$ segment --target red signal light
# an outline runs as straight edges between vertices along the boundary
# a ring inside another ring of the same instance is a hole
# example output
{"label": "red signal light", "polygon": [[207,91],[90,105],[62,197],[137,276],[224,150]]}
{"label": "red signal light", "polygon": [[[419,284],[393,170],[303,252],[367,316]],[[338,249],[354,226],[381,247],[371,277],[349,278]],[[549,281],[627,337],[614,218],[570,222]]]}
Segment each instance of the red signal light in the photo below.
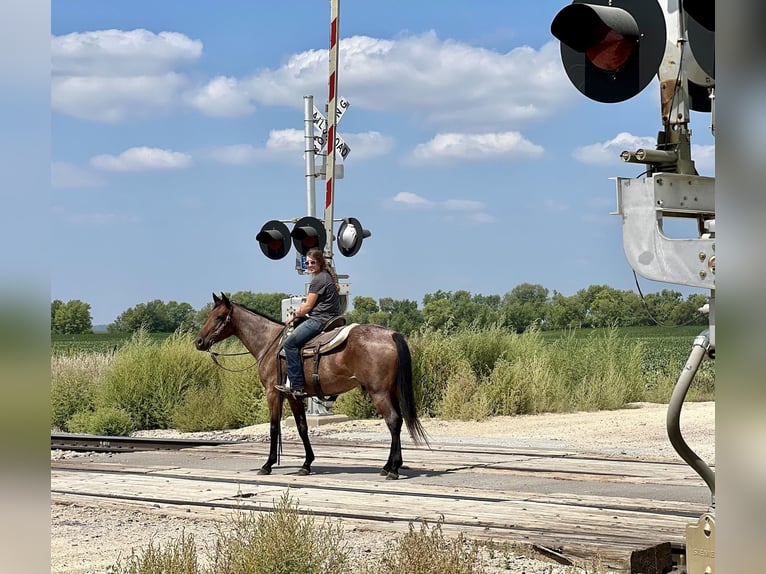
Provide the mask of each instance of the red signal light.
{"label": "red signal light", "polygon": [[607,29],[601,40],[596,44],[585,51],[588,58],[597,68],[610,72],[616,72],[623,68],[633,54],[636,48],[636,43],[613,29]]}

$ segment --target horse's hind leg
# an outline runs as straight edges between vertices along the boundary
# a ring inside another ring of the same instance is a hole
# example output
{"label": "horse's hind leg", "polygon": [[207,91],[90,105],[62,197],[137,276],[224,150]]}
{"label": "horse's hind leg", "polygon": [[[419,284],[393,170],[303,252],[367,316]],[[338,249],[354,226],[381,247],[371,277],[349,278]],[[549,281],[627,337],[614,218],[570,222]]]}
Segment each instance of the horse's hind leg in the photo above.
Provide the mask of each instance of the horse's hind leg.
{"label": "horse's hind leg", "polygon": [[288,400],[296,422],[296,427],[304,447],[305,453],[305,459],[301,468],[298,472],[299,475],[309,475],[311,472],[311,465],[315,458],[309,439],[307,419],[303,402],[300,400],[290,398]]}
{"label": "horse's hind leg", "polygon": [[371,395],[374,405],[385,421],[391,435],[391,444],[388,459],[380,473],[381,476],[385,476],[389,480],[394,480],[399,478],[399,470],[403,463],[401,444],[401,431],[403,423],[402,416],[392,402],[389,396]]}

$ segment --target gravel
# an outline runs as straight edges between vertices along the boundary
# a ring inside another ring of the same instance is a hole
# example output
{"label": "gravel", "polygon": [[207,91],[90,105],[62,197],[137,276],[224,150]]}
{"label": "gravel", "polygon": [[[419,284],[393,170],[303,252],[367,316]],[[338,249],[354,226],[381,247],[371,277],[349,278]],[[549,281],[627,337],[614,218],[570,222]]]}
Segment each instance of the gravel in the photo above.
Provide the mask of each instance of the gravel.
{"label": "gravel", "polygon": [[[444,421],[432,418],[422,421],[432,443],[484,444],[527,447],[577,449],[583,452],[625,455],[648,460],[680,460],[668,440],[665,424],[667,405],[637,403],[626,409],[594,413],[573,413],[493,418],[478,422]],[[149,546],[174,541],[183,533],[193,535],[200,551],[212,544],[216,537],[220,522],[164,515],[159,512],[144,512],[131,510],[51,503],[51,574],[102,574],[121,557]],[[715,464],[715,403],[686,403],[681,415],[682,435],[691,448],[710,465]],[[509,552],[492,552],[485,550],[482,554],[483,570],[488,573],[512,572],[530,574],[569,574],[583,571]],[[311,435],[371,441],[387,440],[388,434],[381,420],[340,422],[311,428]],[[391,539],[388,533],[347,528],[344,536],[354,561],[369,560],[380,554]],[[142,436],[189,437],[237,440],[267,440],[269,425],[256,425],[231,431],[208,433],[179,433],[171,431],[156,431],[137,433]],[[77,453],[52,450],[50,459],[73,458]],[[296,430],[285,425],[285,437],[295,436]],[[409,437],[403,437],[403,444],[407,444]]]}

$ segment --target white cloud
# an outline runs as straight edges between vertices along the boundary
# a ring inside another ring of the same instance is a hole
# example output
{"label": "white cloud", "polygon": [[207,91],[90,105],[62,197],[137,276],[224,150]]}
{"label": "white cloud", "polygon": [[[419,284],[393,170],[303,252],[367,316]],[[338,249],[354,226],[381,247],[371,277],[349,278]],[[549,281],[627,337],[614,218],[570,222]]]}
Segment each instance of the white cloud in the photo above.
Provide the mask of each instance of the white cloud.
{"label": "white cloud", "polygon": [[216,117],[239,117],[249,115],[255,112],[255,106],[246,91],[241,88],[240,83],[237,79],[219,76],[204,86],[191,90],[185,94],[184,98],[189,105],[206,115]]}
{"label": "white cloud", "polygon": [[91,158],[90,163],[94,168],[106,171],[129,172],[136,172],[153,170],[180,169],[190,167],[193,161],[189,154],[144,146],[131,148],[117,156],[111,155],[99,155]]}
{"label": "white cloud", "polygon": [[[503,53],[452,40],[441,40],[434,31],[418,35],[403,35],[394,39],[380,39],[362,35],[340,39],[341,90],[355,108],[405,113],[438,128],[480,131],[507,128],[548,117],[575,95],[560,64],[558,42],[551,41],[538,49],[522,46]],[[132,116],[172,109],[171,104],[182,103],[214,117],[235,117],[254,113],[256,104],[302,108],[304,94],[313,94],[321,102],[327,95],[327,51],[324,47],[295,54],[281,66],[238,78],[218,76],[194,86],[180,68],[196,62],[202,54],[202,43],[179,33],[163,32],[104,30],[53,37],[53,106],[56,111],[99,121],[117,121]],[[143,77],[143,86],[128,80]]]}
{"label": "white cloud", "polygon": [[105,184],[104,179],[92,172],[67,162],[53,162],[51,165],[51,188],[56,189],[79,188],[88,188],[99,187]]}
{"label": "white cloud", "polygon": [[572,155],[576,160],[586,164],[595,165],[608,165],[622,162],[620,157],[620,153],[625,150],[634,151],[641,148],[656,148],[656,141],[654,138],[637,136],[626,132],[621,132],[613,139],[600,143],[591,144],[575,149]]}
{"label": "white cloud", "polygon": [[692,159],[694,160],[697,171],[702,175],[714,176],[715,172],[715,145],[700,145],[692,144]]}
{"label": "white cloud", "polygon": [[[220,163],[232,165],[248,165],[263,161],[283,161],[298,164],[304,161],[305,138],[304,131],[290,128],[279,130],[271,130],[265,146],[261,148],[256,147],[250,144],[238,144],[209,149],[199,153],[200,157]],[[358,162],[387,154],[393,147],[393,141],[377,132],[361,132],[342,135],[352,149],[351,157]],[[342,162],[341,158],[337,155],[337,161]],[[321,161],[317,156],[317,164]]]}
{"label": "white cloud", "polygon": [[[340,40],[340,75],[343,79],[342,91],[353,105],[366,109],[417,114],[433,125],[484,129],[547,117],[565,101],[574,96],[563,71],[557,42],[549,42],[538,50],[524,46],[502,53],[451,40],[440,40],[434,31],[425,34],[405,36],[392,40],[355,36]],[[258,73],[249,80],[250,92],[266,104],[300,106],[303,93],[325,94],[327,78],[327,52],[312,50],[295,55],[281,68]]]}
{"label": "white cloud", "polygon": [[59,76],[120,76],[161,75],[172,70],[180,64],[194,62],[202,55],[202,41],[193,40],[182,34],[173,32],[162,32],[158,34],[142,29],[127,31],[111,29],[76,33],[52,37],[51,60],[53,74]]}
{"label": "white cloud", "polygon": [[401,204],[408,207],[433,207],[433,203],[411,192],[400,192],[393,198],[393,202],[397,204]]}
{"label": "white cloud", "polygon": [[[607,141],[588,145],[575,149],[572,155],[576,160],[586,164],[597,165],[612,165],[624,161],[619,157],[622,150],[635,151],[642,148],[649,149],[656,149],[656,139],[652,137],[638,136],[625,132],[621,132],[612,139]],[[699,173],[705,175],[714,175],[715,169],[715,145],[700,145],[692,144],[692,158]]]}
{"label": "white cloud", "polygon": [[52,109],[81,119],[111,123],[115,123],[130,117],[145,117],[164,109],[170,109],[186,80],[183,76],[173,73],[154,76],[136,76],[126,77],[104,76],[82,77],[77,76],[55,77],[51,80],[52,93],[51,98]]}
{"label": "white cloud", "polygon": [[527,140],[519,132],[503,132],[499,133],[471,134],[447,133],[438,134],[428,142],[416,146],[411,155],[411,161],[418,163],[440,162],[446,160],[487,160],[506,159],[510,160],[539,158],[543,153],[543,148]]}
{"label": "white cloud", "polygon": [[140,29],[131,31],[105,30],[70,34],[52,37],[51,58],[53,76],[51,82],[51,102],[53,110],[82,119],[105,122],[117,122],[133,116],[143,117],[170,108],[178,99],[182,89],[187,85],[187,78],[175,70],[180,66],[196,61],[202,53],[202,43],[178,33],[168,32],[154,33]]}
{"label": "white cloud", "polygon": [[388,155],[394,148],[394,140],[390,137],[384,135],[377,131],[373,131],[357,133],[346,133],[341,130],[340,134],[349,146],[351,150],[348,161],[357,161],[371,159]]}
{"label": "white cloud", "polygon": [[[412,192],[399,192],[390,200],[390,204],[395,207],[406,209],[427,209],[439,212],[445,212],[444,218],[455,221],[458,220],[472,222],[487,223],[492,222],[496,219],[491,215],[485,212],[485,205],[481,202],[470,200],[451,199],[443,201],[434,201],[426,199]],[[459,213],[459,219],[454,213]]]}

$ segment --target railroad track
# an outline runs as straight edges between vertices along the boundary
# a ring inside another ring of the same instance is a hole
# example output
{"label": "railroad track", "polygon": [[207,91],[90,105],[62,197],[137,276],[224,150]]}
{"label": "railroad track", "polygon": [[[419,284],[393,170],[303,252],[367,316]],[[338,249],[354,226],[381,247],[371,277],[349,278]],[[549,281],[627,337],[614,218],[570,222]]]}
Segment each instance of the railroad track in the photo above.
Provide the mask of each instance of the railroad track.
{"label": "railroad track", "polygon": [[178,439],[139,437],[105,436],[65,433],[51,433],[51,449],[84,452],[115,453],[160,450],[177,450],[196,447],[235,444],[234,441],[186,439]]}
{"label": "railroad track", "polygon": [[[686,526],[707,510],[705,485],[686,464],[597,456],[567,451],[468,445],[434,445],[431,450],[405,447],[403,481],[384,481],[377,473],[387,455],[388,445],[312,437],[316,458],[311,477],[297,476],[304,455],[299,441],[284,440],[282,461],[271,476],[258,476],[255,471],[265,459],[269,443],[141,439],[126,450],[107,437],[92,437],[89,448],[84,437],[78,437],[80,450],[118,453],[108,458],[98,455],[51,461],[51,496],[54,501],[99,504],[206,518],[221,517],[222,511],[269,511],[286,490],[304,513],[341,519],[367,529],[403,532],[414,522],[442,520],[445,533],[460,533],[479,539],[525,543],[546,551],[562,563],[600,559],[611,567],[631,572],[631,559],[654,553],[661,543],[663,553],[682,549]],[[680,497],[658,496],[666,491],[679,491]]]}

